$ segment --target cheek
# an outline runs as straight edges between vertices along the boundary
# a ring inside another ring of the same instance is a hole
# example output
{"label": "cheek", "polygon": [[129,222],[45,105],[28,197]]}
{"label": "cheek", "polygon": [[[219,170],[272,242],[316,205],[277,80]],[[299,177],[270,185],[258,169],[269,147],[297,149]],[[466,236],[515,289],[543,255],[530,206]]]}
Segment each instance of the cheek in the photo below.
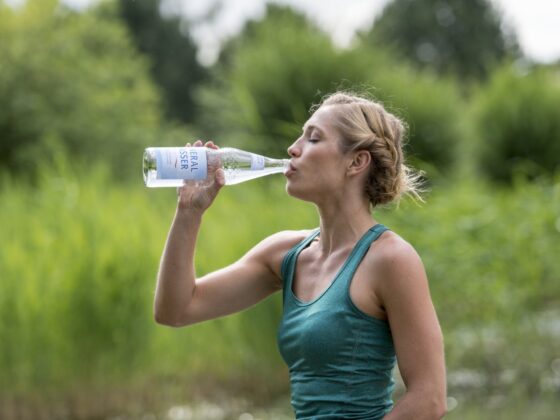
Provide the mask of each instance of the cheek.
{"label": "cheek", "polygon": [[339,159],[333,159],[332,156],[329,160],[329,157],[319,161],[320,162],[316,169],[315,177],[323,180],[327,180],[330,182],[338,182],[344,180],[346,172],[344,165],[346,163]]}
{"label": "cheek", "polygon": [[339,166],[335,165],[331,162],[329,163],[325,162],[325,164],[321,165],[311,172],[307,178],[307,182],[305,182],[306,188],[314,189],[318,191],[327,192],[334,189],[335,190],[342,188],[345,181],[345,176],[340,170]]}

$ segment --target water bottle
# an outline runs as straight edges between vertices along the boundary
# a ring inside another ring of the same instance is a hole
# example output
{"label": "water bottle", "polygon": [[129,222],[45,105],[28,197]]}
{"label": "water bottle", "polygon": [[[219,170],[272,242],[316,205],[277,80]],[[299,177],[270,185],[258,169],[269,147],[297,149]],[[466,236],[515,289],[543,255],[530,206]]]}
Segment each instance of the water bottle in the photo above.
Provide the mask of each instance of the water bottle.
{"label": "water bottle", "polygon": [[203,147],[151,147],[144,150],[143,159],[143,174],[146,187],[177,187],[183,185],[184,181],[199,183],[203,185],[211,183],[217,169],[222,168],[225,174],[225,184],[230,185],[239,183],[267,175],[284,172],[288,169],[289,159],[274,159],[233,148],[226,148],[214,149]]}

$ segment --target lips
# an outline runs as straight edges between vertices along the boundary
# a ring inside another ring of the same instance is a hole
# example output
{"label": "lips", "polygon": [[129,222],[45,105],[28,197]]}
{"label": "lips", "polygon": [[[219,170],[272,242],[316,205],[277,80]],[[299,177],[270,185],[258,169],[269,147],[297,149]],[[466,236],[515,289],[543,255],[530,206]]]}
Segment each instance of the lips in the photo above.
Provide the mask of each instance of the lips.
{"label": "lips", "polygon": [[288,168],[284,174],[287,178],[288,177],[293,174],[296,170],[296,169],[291,162],[288,167]]}

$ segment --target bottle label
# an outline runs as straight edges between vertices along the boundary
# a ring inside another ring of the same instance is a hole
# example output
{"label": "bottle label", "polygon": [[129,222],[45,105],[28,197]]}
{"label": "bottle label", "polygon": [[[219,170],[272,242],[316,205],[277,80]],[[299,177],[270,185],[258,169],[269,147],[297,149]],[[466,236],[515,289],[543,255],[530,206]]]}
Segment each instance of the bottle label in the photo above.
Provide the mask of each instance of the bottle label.
{"label": "bottle label", "polygon": [[157,179],[172,179],[201,180],[206,179],[207,175],[207,159],[206,148],[202,147],[165,147],[156,149],[157,169]]}
{"label": "bottle label", "polygon": [[265,160],[264,157],[256,154],[251,154],[251,170],[260,170],[264,169],[265,164]]}

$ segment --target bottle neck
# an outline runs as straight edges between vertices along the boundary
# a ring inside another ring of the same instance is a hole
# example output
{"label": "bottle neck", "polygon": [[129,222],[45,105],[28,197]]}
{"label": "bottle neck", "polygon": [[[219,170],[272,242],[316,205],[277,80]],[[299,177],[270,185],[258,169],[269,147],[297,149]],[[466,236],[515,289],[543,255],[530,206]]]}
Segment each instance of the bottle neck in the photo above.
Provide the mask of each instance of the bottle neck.
{"label": "bottle neck", "polygon": [[271,166],[278,167],[282,167],[286,169],[289,167],[290,160],[288,159],[282,159],[266,158],[267,163]]}

